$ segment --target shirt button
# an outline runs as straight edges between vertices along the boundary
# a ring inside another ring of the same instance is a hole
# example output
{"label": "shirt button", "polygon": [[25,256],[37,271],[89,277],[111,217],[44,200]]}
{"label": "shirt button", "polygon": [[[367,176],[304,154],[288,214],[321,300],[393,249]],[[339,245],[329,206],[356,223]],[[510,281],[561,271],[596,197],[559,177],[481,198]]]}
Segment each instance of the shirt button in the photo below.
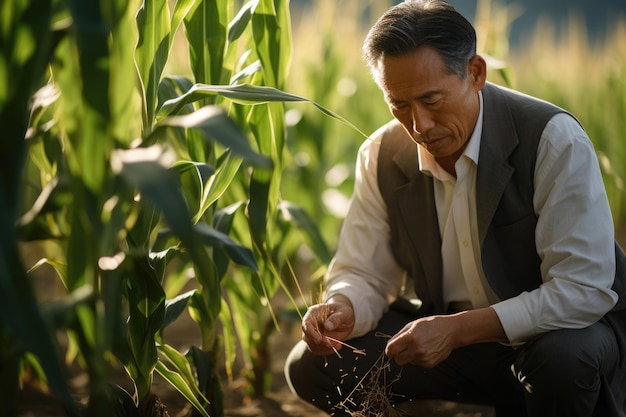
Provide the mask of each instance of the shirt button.
{"label": "shirt button", "polygon": [[469,245],[469,241],[466,239],[464,239],[462,243],[465,248],[466,246],[466,249]]}
{"label": "shirt button", "polygon": [[475,286],[476,287],[473,287],[472,291],[474,294],[478,294],[480,290],[479,289],[479,288]]}

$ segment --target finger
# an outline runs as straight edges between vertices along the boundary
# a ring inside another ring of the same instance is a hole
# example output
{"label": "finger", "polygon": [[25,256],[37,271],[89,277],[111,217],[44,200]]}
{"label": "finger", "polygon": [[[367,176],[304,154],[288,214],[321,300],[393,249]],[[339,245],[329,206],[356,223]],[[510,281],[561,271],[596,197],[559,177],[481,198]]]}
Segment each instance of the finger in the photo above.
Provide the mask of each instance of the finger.
{"label": "finger", "polygon": [[328,343],[316,343],[312,342],[305,336],[303,339],[307,344],[309,351],[316,355],[328,355],[336,353],[336,350],[331,347]]}
{"label": "finger", "polygon": [[408,348],[409,342],[406,337],[404,333],[398,333],[391,338],[387,343],[385,350],[387,355],[397,356]]}
{"label": "finger", "polygon": [[302,326],[302,330],[304,334],[308,337],[310,341],[318,344],[323,342],[323,337],[322,330],[319,328],[322,324],[318,316],[314,310],[310,310],[305,315],[303,319]]}
{"label": "finger", "polygon": [[409,355],[407,350],[400,352],[392,352],[391,354],[387,354],[387,355],[391,360],[395,361],[398,365],[402,366],[406,364],[411,362],[411,360],[410,355]]}

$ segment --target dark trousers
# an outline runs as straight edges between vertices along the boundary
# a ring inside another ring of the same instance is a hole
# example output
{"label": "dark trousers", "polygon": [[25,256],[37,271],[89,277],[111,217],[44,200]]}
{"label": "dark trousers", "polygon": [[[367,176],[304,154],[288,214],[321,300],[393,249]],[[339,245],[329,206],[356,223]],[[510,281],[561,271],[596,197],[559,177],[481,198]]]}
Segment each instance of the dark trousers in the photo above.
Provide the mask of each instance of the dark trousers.
{"label": "dark trousers", "polygon": [[[626,370],[618,367],[619,354],[613,330],[601,321],[585,329],[559,330],[550,332],[517,348],[490,343],[472,345],[455,350],[450,357],[431,370],[412,365],[399,366],[384,356],[385,342],[409,321],[416,319],[416,315],[392,307],[383,317],[375,330],[363,336],[348,341],[351,346],[365,351],[365,355],[345,346],[335,355],[323,357],[312,355],[303,342],[299,342],[288,356],[285,367],[285,374],[290,387],[298,396],[334,416],[353,415],[355,411],[365,412],[364,408],[383,407],[420,399],[433,399],[494,406],[498,417],[623,417],[626,393]],[[393,415],[382,410],[373,410],[384,415]]]}

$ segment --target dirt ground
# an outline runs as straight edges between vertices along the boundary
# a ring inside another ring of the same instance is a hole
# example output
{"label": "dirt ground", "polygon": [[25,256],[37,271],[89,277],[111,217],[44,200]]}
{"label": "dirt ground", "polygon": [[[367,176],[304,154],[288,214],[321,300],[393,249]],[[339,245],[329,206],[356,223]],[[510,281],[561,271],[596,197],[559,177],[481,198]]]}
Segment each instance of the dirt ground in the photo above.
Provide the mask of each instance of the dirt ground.
{"label": "dirt ground", "polygon": [[[251,400],[242,395],[243,377],[230,382],[223,378],[225,417],[326,417],[326,414],[292,394],[287,386],[283,373],[285,359],[291,348],[301,337],[300,322],[280,324],[281,330],[271,336],[271,362],[272,386],[263,398]],[[20,393],[18,400],[18,411],[16,417],[64,417],[66,414],[55,398],[42,392],[39,388],[27,382]],[[493,417],[494,413],[489,408],[447,403],[412,403],[410,409],[403,415],[421,417]],[[184,353],[192,345],[200,346],[200,339],[197,325],[185,311],[174,324],[166,328],[164,334],[164,342]],[[184,417],[189,415],[190,406],[185,399],[155,372],[153,387],[154,392],[166,407],[170,417]],[[32,276],[39,302],[44,303],[64,296],[65,291],[55,274],[42,268]],[[82,373],[76,372],[69,381],[73,393],[83,403],[86,396],[88,378]],[[121,386],[129,392],[133,391],[131,382],[121,367],[110,374],[110,381]],[[32,259],[27,259],[26,264],[31,265],[38,259],[38,255],[32,254]],[[36,252],[32,250],[25,253]]]}
{"label": "dirt ground", "polygon": [[[300,329],[295,326],[287,326],[287,330],[273,336],[271,351],[273,355],[271,362],[272,388],[264,398],[252,400],[244,398],[242,394],[242,381],[238,380],[224,384],[225,417],[323,417],[327,415],[311,405],[301,400],[289,391],[283,375],[284,361],[289,351],[300,335]],[[430,416],[445,417],[493,417],[493,412],[490,408],[441,402],[432,402],[428,403],[412,403],[410,409],[403,410],[406,416],[426,417]],[[62,417],[66,415],[55,399],[31,386],[26,386],[22,393],[17,417]],[[166,407],[170,417],[184,417],[189,415],[190,406],[184,398],[156,374],[154,382],[154,391]],[[196,324],[187,317],[183,317],[176,324],[166,330],[166,337],[174,347],[183,349],[192,344],[198,344]],[[78,374],[71,379],[71,384],[79,395],[85,392],[86,376]],[[130,390],[122,369],[111,376],[111,380]]]}
{"label": "dirt ground", "polygon": [[[285,358],[292,347],[301,337],[300,323],[281,323],[281,330],[271,336],[271,362],[272,386],[263,398],[252,400],[246,398],[243,394],[243,377],[228,383],[227,378],[223,378],[225,417],[326,417],[325,413],[298,398],[288,390],[283,373]],[[18,410],[15,417],[64,417],[66,414],[55,398],[43,392],[33,384],[26,382],[18,399]],[[493,417],[493,412],[488,408],[442,403],[419,404],[413,403],[405,416],[470,417]],[[197,325],[185,311],[174,324],[166,328],[164,334],[164,342],[184,353],[192,345],[200,346],[200,339]],[[154,392],[166,407],[170,417],[187,417],[191,408],[185,399],[155,372],[153,387]],[[65,290],[54,273],[44,267],[34,273],[32,277],[38,300],[43,303],[65,296]],[[88,377],[77,368],[76,372],[68,378],[73,394],[83,403],[86,396]],[[129,392],[133,391],[131,382],[121,367],[110,374],[110,381],[121,386]],[[24,264],[31,265],[39,258],[36,248],[25,248],[26,259]],[[279,305],[284,301],[278,300]]]}

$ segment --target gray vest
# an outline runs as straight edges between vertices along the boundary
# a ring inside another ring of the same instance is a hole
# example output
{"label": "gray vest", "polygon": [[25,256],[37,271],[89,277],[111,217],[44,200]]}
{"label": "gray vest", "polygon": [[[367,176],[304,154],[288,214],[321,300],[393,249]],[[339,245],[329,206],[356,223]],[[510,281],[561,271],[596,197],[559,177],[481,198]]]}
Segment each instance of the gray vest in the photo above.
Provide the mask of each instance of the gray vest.
{"label": "gray vest", "polygon": [[[506,299],[536,288],[541,284],[540,261],[535,245],[535,227],[537,222],[532,203],[534,191],[533,182],[538,143],[547,122],[556,114],[564,111],[551,104],[487,83],[483,90],[484,118],[476,183],[477,219],[483,269],[489,286],[500,299]],[[413,280],[416,293],[422,301],[422,309],[425,314],[444,312],[442,277],[441,240],[435,206],[432,177],[422,174],[417,168],[417,147],[397,122],[391,122],[381,140],[378,168],[378,181],[380,190],[388,209],[392,250],[398,262]],[[616,243],[617,274],[613,288],[621,297],[613,311],[620,311],[619,318],[612,315],[608,319],[622,337],[618,337],[622,351],[626,353],[626,257]],[[626,364],[626,359],[622,354],[622,362]]]}

